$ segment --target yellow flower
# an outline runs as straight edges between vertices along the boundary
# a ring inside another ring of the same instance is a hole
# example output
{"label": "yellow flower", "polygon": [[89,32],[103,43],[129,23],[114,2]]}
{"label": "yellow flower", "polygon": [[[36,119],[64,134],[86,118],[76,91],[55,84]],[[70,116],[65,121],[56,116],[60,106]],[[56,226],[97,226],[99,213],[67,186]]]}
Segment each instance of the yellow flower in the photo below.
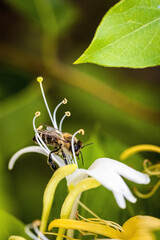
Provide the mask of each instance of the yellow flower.
{"label": "yellow flower", "polygon": [[102,235],[103,236],[111,238],[109,239],[126,240],[154,240],[156,239],[154,235],[153,231],[160,230],[160,219],[154,217],[148,216],[142,216],[138,215],[131,218],[124,223],[121,229],[115,227],[109,225],[102,221],[98,223],[95,221],[90,222],[84,221],[75,220],[67,219],[58,219],[51,222],[49,226],[49,230],[50,230],[54,227],[63,227],[61,228],[80,230],[94,234]]}

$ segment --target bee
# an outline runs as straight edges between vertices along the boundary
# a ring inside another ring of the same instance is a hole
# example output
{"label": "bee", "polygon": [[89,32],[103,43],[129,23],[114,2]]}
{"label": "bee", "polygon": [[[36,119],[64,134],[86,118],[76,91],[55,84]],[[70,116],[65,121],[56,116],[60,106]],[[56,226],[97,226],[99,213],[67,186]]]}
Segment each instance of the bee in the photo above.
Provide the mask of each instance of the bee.
{"label": "bee", "polygon": [[[47,129],[43,129],[43,127],[38,129],[38,133],[41,138],[47,146],[55,147],[54,148],[54,150],[50,152],[47,162],[50,166],[52,170],[56,170],[58,166],[54,163],[51,157],[51,154],[54,153],[60,156],[62,156],[66,165],[68,164],[68,161],[71,161],[73,153],[72,150],[72,143],[71,145],[72,138],[72,134],[66,132],[62,132],[52,127],[49,126],[45,128]],[[82,141],[78,140],[75,136],[74,139],[74,148],[75,154],[78,158],[79,160],[79,154],[81,154],[82,160],[82,165],[83,163],[83,157],[81,151],[82,148],[84,147]],[[36,138],[34,135],[33,141],[37,143]]]}

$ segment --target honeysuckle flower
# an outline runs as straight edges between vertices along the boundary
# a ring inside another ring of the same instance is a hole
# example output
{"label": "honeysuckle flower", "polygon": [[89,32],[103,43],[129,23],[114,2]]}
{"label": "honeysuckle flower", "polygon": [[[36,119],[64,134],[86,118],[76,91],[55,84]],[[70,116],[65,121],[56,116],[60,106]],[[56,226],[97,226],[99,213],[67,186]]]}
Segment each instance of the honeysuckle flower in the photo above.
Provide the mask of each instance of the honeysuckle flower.
{"label": "honeysuckle flower", "polygon": [[95,160],[93,164],[90,166],[88,170],[82,169],[78,169],[71,175],[67,176],[69,186],[75,182],[78,182],[80,178],[84,178],[88,176],[88,175],[92,177],[102,184],[104,187],[112,191],[117,203],[121,208],[125,208],[126,207],[125,198],[129,201],[135,204],[136,200],[136,199],[130,191],[128,187],[122,178],[123,177],[127,178],[127,179],[139,184],[147,184],[151,181],[150,180],[147,174],[142,173],[122,163],[112,159],[106,158],[100,158],[96,160]]}
{"label": "honeysuckle flower", "polygon": [[53,227],[58,227],[68,229],[72,229],[79,230],[106,237],[111,239],[122,240],[156,240],[155,236],[153,232],[159,230],[160,230],[160,219],[154,217],[148,216],[143,216],[139,215],[131,218],[125,222],[122,226],[123,227],[117,226],[116,227],[116,223],[114,224],[110,224],[106,221],[102,219],[86,219],[82,221],[70,219],[57,219],[52,221],[49,225],[49,232]]}
{"label": "honeysuckle flower", "polygon": [[[134,154],[140,152],[149,151],[153,152],[160,153],[160,147],[158,146],[153,145],[149,144],[142,144],[140,145],[136,145],[129,148],[123,152],[122,153],[120,157],[122,161]],[[150,176],[157,176],[159,179],[160,175],[160,163],[152,164],[149,160],[145,159],[143,163],[144,168],[144,172],[148,174]],[[160,179],[155,185],[152,190],[148,193],[144,194],[139,192],[135,187],[134,190],[134,191],[138,197],[143,198],[148,198],[154,195],[154,194],[160,186]]]}
{"label": "honeysuckle flower", "polygon": [[[122,178],[122,176],[136,183],[141,184],[148,184],[150,180],[147,174],[141,173],[137,171],[118,161],[107,158],[99,158],[90,166],[88,170],[82,169],[77,169],[74,173],[67,177],[67,183],[69,188],[76,185],[79,181],[90,176],[94,178],[99,182],[105,187],[112,191],[118,205],[122,208],[126,207],[125,199],[135,204],[136,199],[130,191],[128,187]],[[38,144],[40,148],[32,146],[21,150],[16,153],[11,159],[9,165],[10,170],[19,156],[22,154],[29,151],[29,150],[43,154],[51,157],[54,163],[61,167],[65,165],[65,163],[61,157],[56,154],[52,153],[48,147],[38,133],[35,123],[36,118],[40,116],[40,112],[36,112],[35,116],[33,119],[33,126],[35,133],[35,137]],[[62,129],[62,124],[67,114],[65,114],[60,122],[59,128],[56,119],[56,114],[58,109],[62,104],[66,104],[68,100],[64,99],[61,103],[58,104],[53,113],[53,116],[51,113],[45,96],[42,83],[43,79],[44,78],[40,77],[36,79],[39,82],[43,98],[49,115],[54,128],[60,134]],[[74,164],[78,165],[75,152],[74,143],[74,139],[76,134],[80,133],[84,134],[84,130],[79,130],[73,134],[71,144],[72,154],[68,154],[67,159],[67,164]]]}

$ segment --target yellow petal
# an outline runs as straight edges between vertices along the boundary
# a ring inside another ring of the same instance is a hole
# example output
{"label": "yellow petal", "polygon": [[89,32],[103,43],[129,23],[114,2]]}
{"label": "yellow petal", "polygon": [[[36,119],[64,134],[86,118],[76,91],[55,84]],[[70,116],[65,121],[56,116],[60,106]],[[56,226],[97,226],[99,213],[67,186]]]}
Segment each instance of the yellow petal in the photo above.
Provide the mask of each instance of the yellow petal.
{"label": "yellow petal", "polygon": [[10,236],[8,240],[26,240],[26,239],[20,236],[18,236],[12,235],[14,236]]}
{"label": "yellow petal", "polygon": [[53,175],[46,187],[43,198],[43,209],[42,213],[41,222],[40,231],[43,232],[46,230],[46,227],[50,211],[54,196],[55,191],[57,186],[60,181],[68,175],[75,171],[77,167],[76,163],[71,165],[67,165],[56,170],[56,171]]}
{"label": "yellow petal", "polygon": [[[122,239],[133,239],[135,240],[146,239],[148,240],[153,239],[152,231],[159,230],[160,228],[160,219],[154,217],[148,216],[140,216],[140,215],[131,218],[124,223],[123,226],[122,225],[124,231],[121,235]],[[144,237],[145,235],[145,239]]]}
{"label": "yellow petal", "polygon": [[[72,207],[75,201],[78,196],[78,195],[87,190],[100,186],[100,183],[94,179],[92,178],[87,178],[82,180],[74,187],[70,188],[70,191],[65,200],[62,206],[60,217],[61,215],[61,218],[69,218],[69,216],[71,212]],[[65,232],[65,230],[64,228],[60,228],[58,232],[59,236],[58,235],[57,240],[62,240],[61,234],[62,236]]]}
{"label": "yellow petal", "polygon": [[138,152],[145,151],[151,151],[155,152],[160,153],[160,147],[158,146],[146,144],[141,144],[143,145],[136,145],[127,149],[120,155],[120,159],[123,160],[134,154]]}
{"label": "yellow petal", "polygon": [[87,178],[85,179],[80,181],[74,188],[72,186],[72,190],[69,193],[64,202],[61,210],[61,218],[68,218],[70,214],[71,210],[75,200],[78,196],[81,193],[85,191],[90,189],[95,188],[101,185],[98,181],[92,178]]}
{"label": "yellow petal", "polygon": [[119,235],[119,231],[112,228],[112,227],[105,225],[94,223],[78,221],[79,220],[65,219],[57,219],[53,221],[49,224],[49,230],[50,230],[54,227],[58,227],[62,228],[71,229],[80,230],[90,232],[101,235],[112,238],[117,238]]}

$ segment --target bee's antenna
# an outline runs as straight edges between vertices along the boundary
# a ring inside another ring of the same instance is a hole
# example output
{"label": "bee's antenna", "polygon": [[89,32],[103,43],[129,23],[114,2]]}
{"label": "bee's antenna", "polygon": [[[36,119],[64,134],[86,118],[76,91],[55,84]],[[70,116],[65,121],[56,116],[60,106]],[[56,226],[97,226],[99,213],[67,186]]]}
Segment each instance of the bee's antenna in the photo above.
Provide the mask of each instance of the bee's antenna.
{"label": "bee's antenna", "polygon": [[81,150],[80,152],[82,161],[82,165],[84,165],[83,156]]}
{"label": "bee's antenna", "polygon": [[81,149],[89,145],[94,144],[92,143],[88,143],[90,144],[83,145]]}

